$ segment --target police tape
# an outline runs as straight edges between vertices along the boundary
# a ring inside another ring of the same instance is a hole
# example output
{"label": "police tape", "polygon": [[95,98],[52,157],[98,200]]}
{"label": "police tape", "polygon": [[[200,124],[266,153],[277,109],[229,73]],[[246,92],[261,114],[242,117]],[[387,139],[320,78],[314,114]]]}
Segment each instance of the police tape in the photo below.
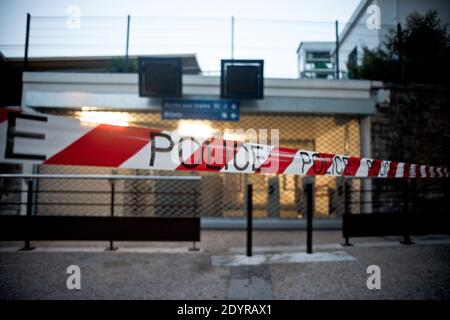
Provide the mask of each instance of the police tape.
{"label": "police tape", "polygon": [[449,177],[450,172],[448,168],[350,156],[316,152],[255,143],[223,139],[219,137],[186,136],[174,131],[155,130],[139,127],[84,123],[72,118],[35,113],[24,113],[19,111],[3,109],[0,113],[0,161],[12,163],[23,162],[54,165],[94,166],[124,168],[234,173],[285,174],[312,176],[395,178],[420,178]]}

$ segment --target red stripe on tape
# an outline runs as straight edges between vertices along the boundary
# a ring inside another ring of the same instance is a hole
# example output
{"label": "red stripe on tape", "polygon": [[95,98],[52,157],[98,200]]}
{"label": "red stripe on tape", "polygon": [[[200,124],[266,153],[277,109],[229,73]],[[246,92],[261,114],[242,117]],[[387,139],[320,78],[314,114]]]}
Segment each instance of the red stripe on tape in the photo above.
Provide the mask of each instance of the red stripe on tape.
{"label": "red stripe on tape", "polygon": [[415,165],[415,175],[416,177],[420,177],[420,165]]}
{"label": "red stripe on tape", "polygon": [[381,162],[383,161],[379,160],[376,159],[371,162],[371,165],[368,172],[368,176],[371,177],[377,177],[381,168]]}
{"label": "red stripe on tape", "polygon": [[293,162],[295,155],[297,151],[293,149],[289,148],[281,147],[276,147],[271,150],[271,152],[266,160],[256,171],[256,173],[265,173],[270,174],[283,173],[289,165]]}
{"label": "red stripe on tape", "polygon": [[358,157],[349,157],[348,162],[343,173],[344,176],[355,176],[360,166],[361,159]]}
{"label": "red stripe on tape", "polygon": [[225,140],[215,137],[211,137],[202,143],[202,146],[197,148],[184,162],[177,166],[176,170],[187,171],[194,169],[199,171],[218,172],[222,170],[227,165],[229,161],[233,160],[238,151],[242,147],[243,143],[237,143],[233,141]]}
{"label": "red stripe on tape", "polygon": [[410,170],[411,164],[407,163],[405,163],[404,166],[403,177],[408,178],[410,175]]}
{"label": "red stripe on tape", "polygon": [[388,173],[388,177],[393,178],[396,176],[397,166],[398,168],[398,162],[397,162],[394,161],[390,163],[390,167]]}
{"label": "red stripe on tape", "polygon": [[426,177],[430,177],[431,176],[430,171],[430,167],[429,166],[425,166],[425,175]]}
{"label": "red stripe on tape", "polygon": [[150,131],[156,132],[156,130],[134,127],[125,127],[102,124],[96,127],[61,151],[45,161],[44,164],[73,165],[103,166],[110,167],[117,167],[134,155],[148,143],[150,139]]}
{"label": "red stripe on tape", "polygon": [[327,171],[332,164],[332,160],[335,155],[334,154],[320,153],[316,153],[314,154],[313,155],[313,165],[309,169],[307,173],[307,175],[313,176],[316,175],[325,175]]}

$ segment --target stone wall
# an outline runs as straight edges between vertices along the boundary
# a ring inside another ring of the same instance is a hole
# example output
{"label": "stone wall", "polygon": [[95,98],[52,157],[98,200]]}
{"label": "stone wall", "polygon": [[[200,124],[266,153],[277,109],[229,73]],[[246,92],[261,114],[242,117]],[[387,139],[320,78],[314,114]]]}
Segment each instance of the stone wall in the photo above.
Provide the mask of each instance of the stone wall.
{"label": "stone wall", "polygon": [[377,110],[379,111],[372,119],[372,154],[374,158],[441,166],[450,166],[450,94],[446,89],[426,86],[404,87],[397,87],[391,86],[391,102],[389,107]]}
{"label": "stone wall", "polygon": [[[372,158],[438,166],[445,166],[450,167],[450,95],[448,89],[428,86],[396,86],[390,85],[391,97],[390,106],[383,108],[379,108],[377,114],[372,117]],[[397,192],[404,189],[409,190],[411,199],[411,191],[416,188],[419,194],[417,202],[436,203],[438,201],[424,199],[436,197],[435,190],[439,191],[439,197],[449,198],[449,179],[376,179],[373,183],[373,188],[378,191],[374,193],[374,201],[382,200],[383,204],[374,207],[374,211],[386,211],[398,209],[404,209],[404,192]],[[385,201],[390,198],[393,201]],[[410,198],[408,203],[412,205]]]}

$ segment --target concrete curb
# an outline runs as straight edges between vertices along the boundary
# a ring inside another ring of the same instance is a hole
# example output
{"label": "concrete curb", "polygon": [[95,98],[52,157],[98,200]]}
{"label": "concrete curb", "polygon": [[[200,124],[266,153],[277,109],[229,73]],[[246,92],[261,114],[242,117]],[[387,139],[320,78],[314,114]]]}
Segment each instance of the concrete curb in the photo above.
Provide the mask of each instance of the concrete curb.
{"label": "concrete curb", "polygon": [[[306,230],[306,220],[294,219],[270,218],[255,218],[253,221],[253,230]],[[246,230],[246,218],[225,218],[201,217],[201,228],[205,230]],[[340,218],[327,220],[324,219],[320,220],[318,219],[313,222],[313,228],[316,230],[342,230],[342,219]]]}

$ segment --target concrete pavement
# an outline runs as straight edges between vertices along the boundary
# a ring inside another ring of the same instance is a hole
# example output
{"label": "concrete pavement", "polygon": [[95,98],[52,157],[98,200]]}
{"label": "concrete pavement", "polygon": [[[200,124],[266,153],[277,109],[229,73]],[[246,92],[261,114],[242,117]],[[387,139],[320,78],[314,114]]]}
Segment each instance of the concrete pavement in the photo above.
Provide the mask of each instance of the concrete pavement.
{"label": "concrete pavement", "polygon": [[[329,254],[338,250],[355,259],[333,261],[297,262],[286,263],[282,260],[270,264],[264,263],[248,266],[214,266],[213,256],[231,257],[242,254],[245,246],[245,231],[202,231],[202,240],[199,244],[200,252],[189,252],[190,243],[147,243],[117,242],[118,252],[103,251],[108,243],[100,242],[33,242],[37,249],[30,252],[17,251],[23,243],[0,243],[0,299],[230,299],[450,299],[450,238],[445,236],[414,238],[418,244],[408,246],[398,245],[398,238],[372,238],[352,239],[353,247],[340,247],[342,240],[338,231],[318,231],[314,233],[315,252]],[[282,257],[300,253],[304,248],[306,235],[303,231],[254,231],[254,255],[277,255]],[[381,272],[381,290],[369,290],[365,284],[369,275],[365,272],[369,265],[379,265]],[[81,272],[81,290],[69,290],[65,283],[70,275],[65,272],[69,265],[79,265]]]}

